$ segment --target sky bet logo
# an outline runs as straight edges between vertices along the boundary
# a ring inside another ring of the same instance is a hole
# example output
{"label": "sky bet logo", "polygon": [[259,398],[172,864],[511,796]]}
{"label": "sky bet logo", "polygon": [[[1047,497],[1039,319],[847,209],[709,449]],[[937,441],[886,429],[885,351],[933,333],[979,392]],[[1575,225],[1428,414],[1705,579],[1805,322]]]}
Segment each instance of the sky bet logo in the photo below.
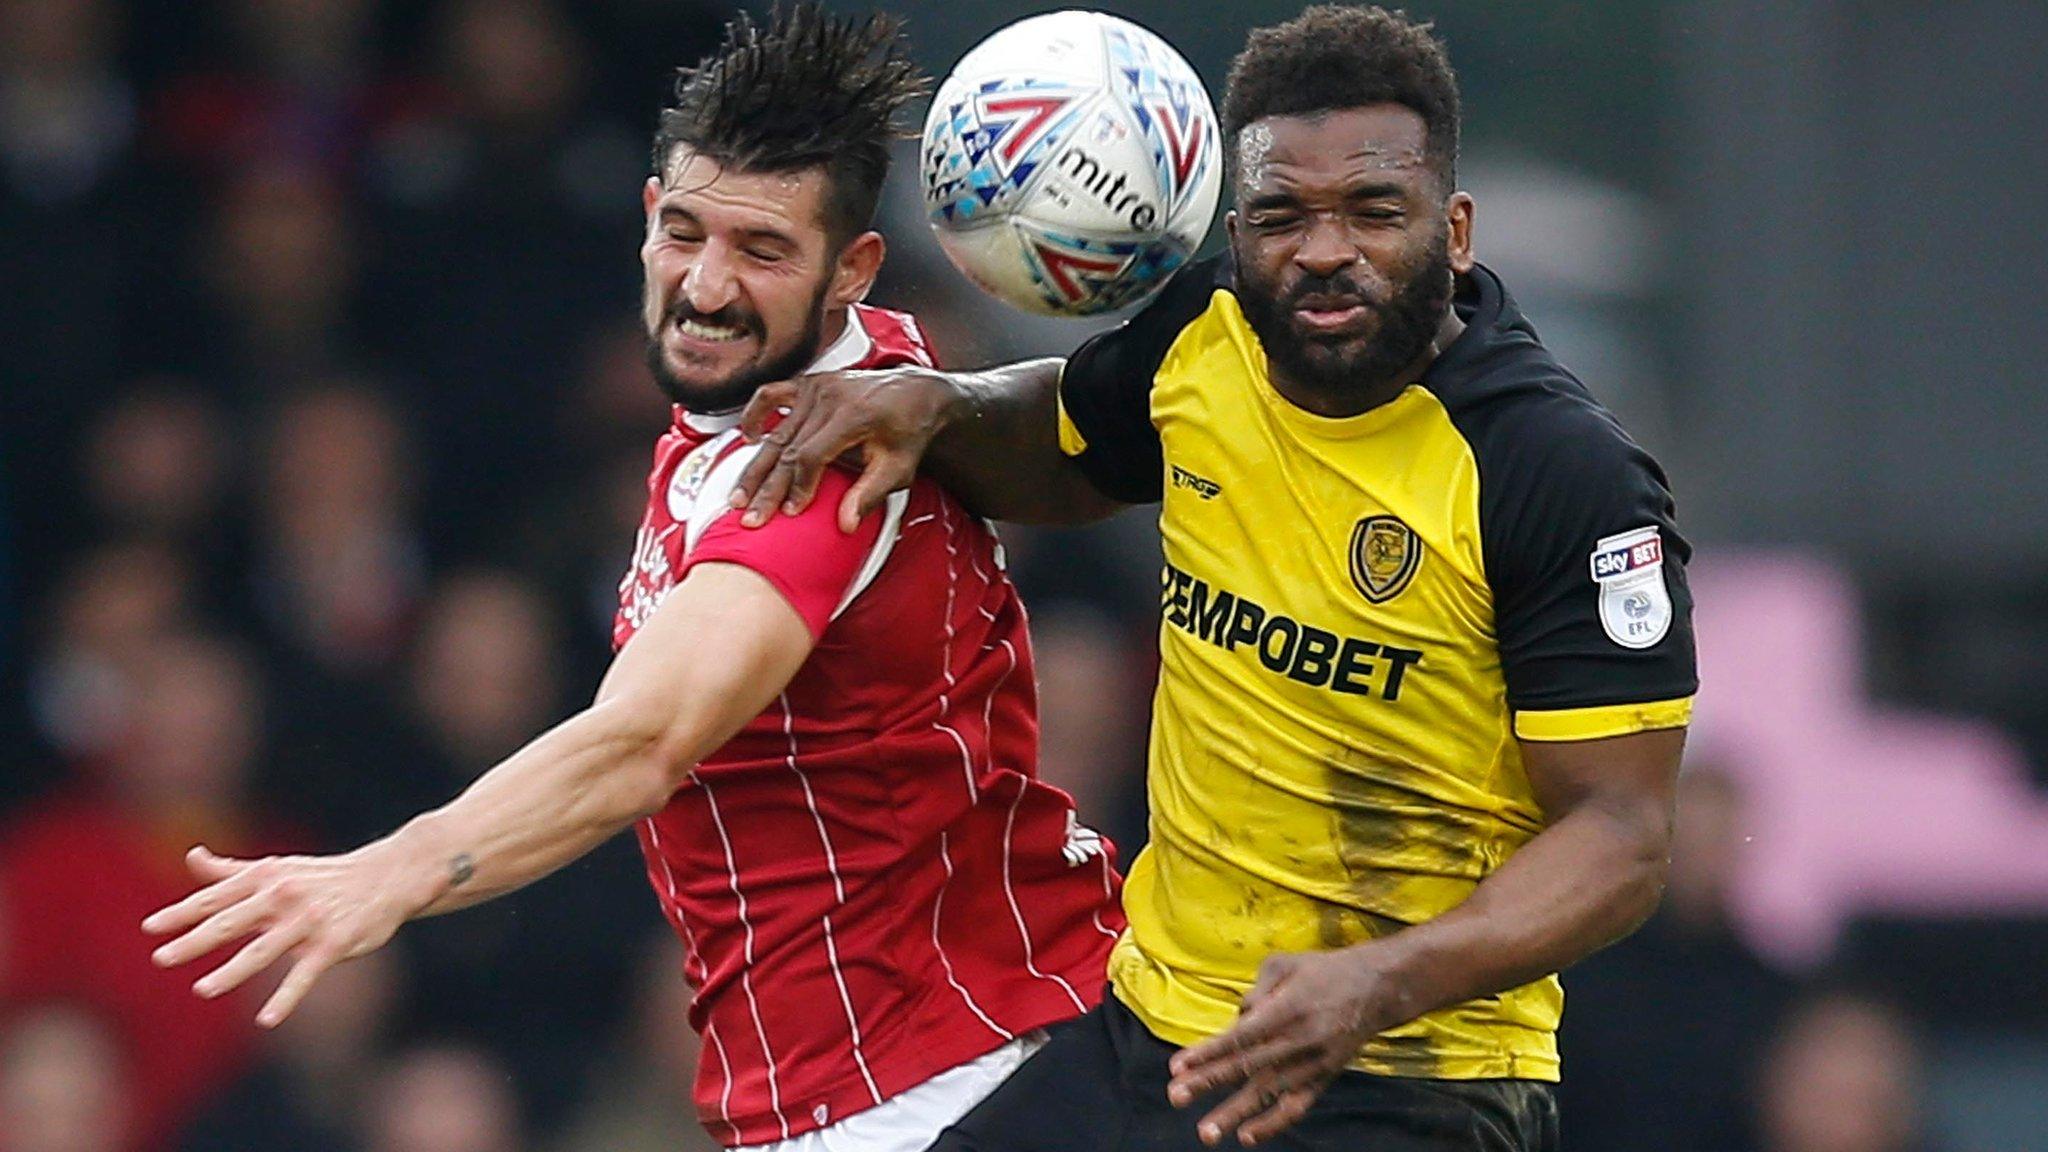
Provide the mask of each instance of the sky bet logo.
{"label": "sky bet logo", "polygon": [[1604,583],[1644,569],[1660,565],[1663,559],[1660,536],[1654,536],[1635,544],[1626,544],[1595,552],[1591,559],[1591,573],[1594,581]]}

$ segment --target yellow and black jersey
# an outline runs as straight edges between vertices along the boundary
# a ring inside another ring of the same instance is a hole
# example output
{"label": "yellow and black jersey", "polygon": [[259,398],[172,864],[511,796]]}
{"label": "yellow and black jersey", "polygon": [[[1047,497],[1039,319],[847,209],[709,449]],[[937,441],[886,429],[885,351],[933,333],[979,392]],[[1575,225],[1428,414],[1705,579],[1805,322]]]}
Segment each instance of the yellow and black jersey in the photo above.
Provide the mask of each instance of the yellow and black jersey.
{"label": "yellow and black jersey", "polygon": [[[1268,383],[1264,353],[1239,308],[1227,262],[1190,267],[1140,316],[1088,342],[1069,359],[1060,384],[1060,445],[1104,493],[1127,502],[1159,502],[1164,551],[1160,672],[1149,747],[1150,844],[1134,863],[1124,895],[1130,924],[1110,963],[1116,993],[1163,1039],[1185,1044],[1227,1028],[1268,953],[1344,947],[1432,918],[1455,906],[1542,826],[1517,743],[1598,738],[1685,725],[1696,685],[1685,558],[1663,472],[1547,351],[1490,269],[1460,278],[1454,304],[1468,327],[1413,387],[1362,415],[1326,419],[1293,406]],[[1354,1067],[1381,1074],[1441,1078],[1556,1078],[1561,986],[1552,978],[1430,1014],[1368,1043]]]}

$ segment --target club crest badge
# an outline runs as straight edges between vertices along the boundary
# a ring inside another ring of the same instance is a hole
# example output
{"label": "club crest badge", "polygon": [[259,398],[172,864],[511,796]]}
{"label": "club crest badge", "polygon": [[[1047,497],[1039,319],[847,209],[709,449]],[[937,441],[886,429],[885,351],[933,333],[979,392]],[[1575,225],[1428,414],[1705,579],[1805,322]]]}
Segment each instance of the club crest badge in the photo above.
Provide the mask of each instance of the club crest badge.
{"label": "club crest badge", "polygon": [[699,446],[688,454],[673,474],[666,494],[670,515],[678,520],[688,520],[693,513],[696,501],[724,443],[723,436]]}
{"label": "club crest badge", "polygon": [[1660,530],[1654,525],[1604,538],[1597,543],[1590,557],[1591,575],[1599,590],[1600,621],[1609,639],[1626,649],[1644,649],[1654,646],[1665,637],[1673,620],[1674,608],[1662,567],[1663,557]]}
{"label": "club crest badge", "polygon": [[1390,601],[1408,586],[1420,565],[1423,551],[1421,541],[1403,521],[1391,515],[1378,515],[1359,520],[1353,531],[1350,546],[1350,572],[1354,583],[1370,603],[1379,604]]}

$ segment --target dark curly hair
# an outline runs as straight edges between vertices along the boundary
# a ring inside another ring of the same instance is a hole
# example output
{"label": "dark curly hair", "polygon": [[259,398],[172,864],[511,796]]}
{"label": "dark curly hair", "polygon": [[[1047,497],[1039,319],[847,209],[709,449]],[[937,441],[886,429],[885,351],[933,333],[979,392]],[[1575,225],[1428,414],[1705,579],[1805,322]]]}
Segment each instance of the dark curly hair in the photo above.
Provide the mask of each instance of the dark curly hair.
{"label": "dark curly hair", "polygon": [[889,145],[907,134],[897,120],[903,107],[924,93],[928,82],[908,56],[900,19],[880,14],[835,20],[816,3],[804,2],[784,11],[778,4],[763,28],[743,12],[728,24],[720,50],[679,73],[674,104],[661,113],[653,147],[653,168],[665,181],[676,149],[683,145],[730,168],[756,172],[783,172],[822,167],[827,173],[826,229],[838,244],[869,226],[889,167]]}
{"label": "dark curly hair", "polygon": [[1426,125],[1426,155],[1448,191],[1455,187],[1460,121],[1460,100],[1456,79],[1443,46],[1428,23],[1411,19],[1404,11],[1371,6],[1324,4],[1310,7],[1286,23],[1254,30],[1230,69],[1223,98],[1222,121],[1228,160],[1235,165],[1239,133],[1249,124],[1270,116],[1298,116],[1381,103],[1400,104],[1416,112]]}

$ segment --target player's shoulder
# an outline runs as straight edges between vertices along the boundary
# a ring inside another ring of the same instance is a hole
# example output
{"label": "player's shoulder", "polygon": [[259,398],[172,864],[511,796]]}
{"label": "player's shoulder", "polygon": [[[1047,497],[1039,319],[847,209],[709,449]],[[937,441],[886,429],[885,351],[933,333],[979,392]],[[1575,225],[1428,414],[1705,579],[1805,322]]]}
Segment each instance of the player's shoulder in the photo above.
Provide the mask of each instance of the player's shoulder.
{"label": "player's shoulder", "polygon": [[1443,403],[1446,414],[1473,451],[1484,484],[1556,484],[1568,487],[1608,485],[1626,476],[1648,473],[1661,487],[1663,472],[1586,385],[1550,352],[1497,275],[1481,264],[1461,279],[1455,303],[1467,326],[1457,341],[1434,362],[1421,383]]}
{"label": "player's shoulder", "polygon": [[1231,290],[1234,275],[1227,255],[1220,255],[1184,266],[1152,300],[1117,326],[1093,336],[1069,357],[1065,381],[1084,386],[1098,383],[1127,386],[1138,380],[1149,386],[1151,374],[1157,370],[1180,337],[1215,305],[1216,293]]}
{"label": "player's shoulder", "polygon": [[1156,296],[1126,322],[1125,327],[1138,337],[1170,345],[1184,329],[1213,308],[1217,291],[1230,292],[1234,285],[1233,267],[1227,253],[1190,263],[1179,271]]}

